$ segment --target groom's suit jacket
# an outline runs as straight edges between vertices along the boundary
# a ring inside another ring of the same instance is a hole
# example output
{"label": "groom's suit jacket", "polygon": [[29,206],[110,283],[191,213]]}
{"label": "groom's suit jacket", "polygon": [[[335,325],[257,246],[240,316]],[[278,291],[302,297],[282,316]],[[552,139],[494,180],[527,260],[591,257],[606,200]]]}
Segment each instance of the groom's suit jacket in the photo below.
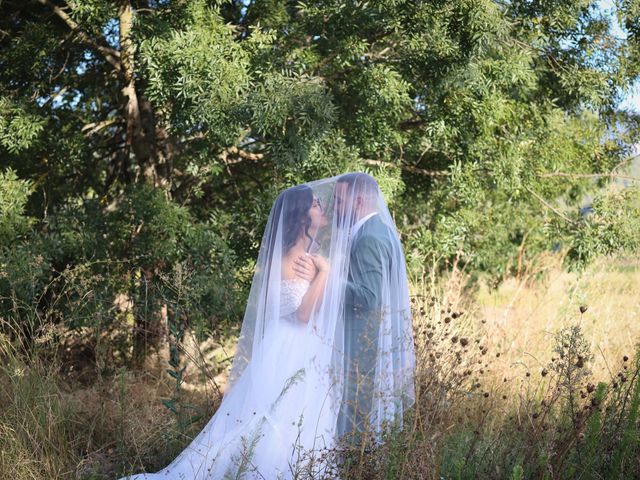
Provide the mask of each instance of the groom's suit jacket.
{"label": "groom's suit jacket", "polygon": [[385,304],[388,299],[388,281],[392,263],[396,261],[397,250],[394,246],[395,234],[376,214],[367,220],[354,235],[350,250],[350,265],[345,292],[344,320],[345,376],[345,385],[344,396],[338,422],[339,434],[354,432],[362,432],[366,427],[366,422],[371,406],[375,373],[380,322],[386,310]]}

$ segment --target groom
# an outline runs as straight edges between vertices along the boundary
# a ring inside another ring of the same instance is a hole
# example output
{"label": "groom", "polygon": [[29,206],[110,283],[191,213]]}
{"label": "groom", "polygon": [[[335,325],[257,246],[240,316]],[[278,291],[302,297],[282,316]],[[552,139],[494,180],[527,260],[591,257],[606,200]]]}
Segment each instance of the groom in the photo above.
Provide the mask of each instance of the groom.
{"label": "groom", "polygon": [[[344,296],[344,385],[343,398],[337,424],[337,433],[349,442],[358,443],[366,433],[371,431],[370,417],[373,400],[380,324],[387,307],[389,291],[389,276],[392,264],[399,260],[393,258],[393,232],[382,220],[378,212],[380,191],[376,181],[366,173],[348,173],[339,177],[334,192],[334,212],[338,226],[349,235],[349,264]],[[304,278],[312,276],[313,264],[308,258],[301,257],[296,263],[297,274]]]}
{"label": "groom", "polygon": [[360,436],[370,431],[370,416],[373,399],[380,326],[388,299],[388,282],[392,261],[392,244],[393,232],[382,220],[377,210],[380,192],[376,180],[364,173],[348,173],[338,178],[334,195],[336,220],[344,227],[349,229],[350,242],[348,275],[345,290],[344,320],[345,378],[343,402],[338,418],[338,435],[346,435],[347,441],[358,442]]}

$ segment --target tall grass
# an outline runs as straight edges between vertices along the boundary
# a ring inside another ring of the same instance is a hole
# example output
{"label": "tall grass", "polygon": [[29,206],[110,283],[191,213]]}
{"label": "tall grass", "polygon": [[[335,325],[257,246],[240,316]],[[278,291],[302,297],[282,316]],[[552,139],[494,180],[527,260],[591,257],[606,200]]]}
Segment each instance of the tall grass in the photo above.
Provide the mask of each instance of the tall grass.
{"label": "tall grass", "polygon": [[[431,276],[414,283],[413,302],[418,363],[416,404],[404,431],[392,433],[388,441],[374,453],[350,463],[363,466],[349,470],[343,478],[499,479],[528,478],[596,479],[640,478],[640,426],[638,422],[640,375],[639,325],[630,323],[637,315],[640,270],[610,261],[583,275],[563,273],[557,265],[534,283],[530,278],[515,279],[493,291],[474,284],[467,275],[455,269],[444,279]],[[487,304],[500,311],[500,316],[487,315]],[[600,342],[599,327],[607,332],[606,342]],[[602,315],[595,321],[588,321],[595,313]],[[614,312],[610,317],[601,312]]]}
{"label": "tall grass", "polygon": [[[111,376],[100,375],[98,365],[107,360],[89,363],[80,362],[69,350],[74,348],[82,350],[85,342],[90,344],[92,335],[88,332],[84,338],[69,334],[75,341],[68,344],[58,337],[40,338],[28,354],[21,345],[8,341],[9,336],[0,334],[0,478],[20,480],[35,479],[112,479],[126,471],[162,468],[169,457],[178,454],[197,432],[197,425],[184,426],[161,402],[173,394],[174,384],[164,371],[165,364],[151,358],[141,373],[121,367]],[[186,391],[182,400],[199,405],[203,417],[213,414],[213,403],[199,391]],[[79,361],[69,366],[68,361]]]}
{"label": "tall grass", "polygon": [[[636,346],[640,331],[639,312],[640,270],[635,262],[603,262],[581,275],[563,272],[553,260],[532,273],[490,289],[455,268],[442,277],[430,272],[412,282],[412,300],[417,358],[416,401],[402,430],[389,433],[383,446],[341,452],[341,479],[409,479],[640,478],[638,413],[640,406],[640,358]],[[89,332],[84,336],[61,331],[51,334],[52,329],[42,331],[27,355],[19,343],[0,335],[0,479],[108,479],[143,470],[158,471],[175,457],[216,410],[234,338],[199,341],[186,334],[179,361],[167,349],[150,358],[142,371],[120,368],[114,352]],[[88,357],[72,354],[88,347],[98,350]],[[173,360],[173,372],[181,371],[180,382],[166,371]],[[185,422],[184,411],[194,420]]]}
{"label": "tall grass", "polygon": [[[15,357],[2,355],[3,362],[0,386],[0,404],[2,408],[0,415],[0,470],[3,478],[30,479],[53,478],[61,478],[67,473],[69,468],[79,460],[74,454],[73,411],[64,399],[61,387],[54,373],[41,364],[32,362],[29,368]],[[72,461],[66,464],[59,460],[67,456]]]}

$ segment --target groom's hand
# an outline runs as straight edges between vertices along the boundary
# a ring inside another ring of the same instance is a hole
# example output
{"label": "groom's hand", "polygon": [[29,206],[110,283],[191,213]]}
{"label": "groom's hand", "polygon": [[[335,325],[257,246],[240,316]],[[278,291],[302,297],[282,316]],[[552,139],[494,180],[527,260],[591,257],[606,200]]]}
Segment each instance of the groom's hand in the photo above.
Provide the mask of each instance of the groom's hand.
{"label": "groom's hand", "polygon": [[297,277],[310,281],[314,279],[317,273],[317,268],[309,255],[305,254],[298,257],[294,262],[293,268],[295,272]]}

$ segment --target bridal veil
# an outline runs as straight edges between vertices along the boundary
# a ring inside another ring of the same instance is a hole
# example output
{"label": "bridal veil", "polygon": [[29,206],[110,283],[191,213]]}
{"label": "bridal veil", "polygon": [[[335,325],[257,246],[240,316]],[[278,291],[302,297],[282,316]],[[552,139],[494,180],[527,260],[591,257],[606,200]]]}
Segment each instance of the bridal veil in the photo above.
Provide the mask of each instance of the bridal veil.
{"label": "bridal veil", "polygon": [[[366,432],[378,440],[387,428],[401,428],[406,409],[414,402],[414,371],[415,365],[407,275],[403,253],[395,225],[378,186],[372,177],[363,173],[351,173],[292,187],[280,193],[271,210],[263,236],[238,342],[224,397],[219,409],[191,444],[163,472],[133,478],[215,479],[224,478],[282,478],[322,476],[327,458],[323,452],[331,451],[342,438],[354,439]],[[309,315],[302,318],[296,313],[310,287],[309,282],[284,270],[293,245],[302,235],[304,240],[303,256],[323,256],[329,266],[326,282]],[[319,223],[310,216],[314,208],[322,211],[323,221]]]}

